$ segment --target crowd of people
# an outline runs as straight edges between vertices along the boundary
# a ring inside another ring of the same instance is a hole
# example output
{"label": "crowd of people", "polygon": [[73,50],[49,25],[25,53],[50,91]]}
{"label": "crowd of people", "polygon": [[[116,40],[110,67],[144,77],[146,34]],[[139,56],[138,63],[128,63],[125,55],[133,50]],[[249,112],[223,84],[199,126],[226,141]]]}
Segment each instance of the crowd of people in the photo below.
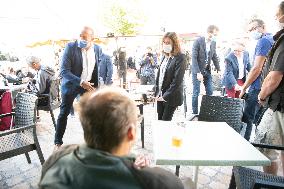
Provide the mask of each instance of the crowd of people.
{"label": "crowd of people", "polygon": [[[100,188],[113,185],[114,188],[140,188],[146,184],[148,188],[183,188],[182,184],[176,176],[160,168],[149,168],[146,157],[141,157],[134,159],[128,157],[136,137],[136,127],[141,118],[137,112],[135,103],[128,96],[126,92],[113,86],[113,66],[117,67],[119,76],[123,81],[123,88],[127,88],[127,69],[129,65],[138,70],[141,85],[154,85],[154,94],[157,105],[158,120],[171,121],[177,107],[183,104],[184,76],[187,65],[186,56],[182,50],[178,35],[174,32],[166,32],[162,38],[161,55],[153,52],[152,47],[147,47],[139,59],[135,58],[136,63],[131,59],[127,60],[125,47],[121,47],[114,54],[113,58],[102,50],[100,46],[93,43],[94,37],[94,30],[89,27],[83,27],[79,39],[66,45],[61,62],[59,78],[61,76],[61,96],[62,100],[55,130],[54,149],[55,153],[44,164],[40,184],[40,188],[76,188],[84,186],[90,186],[95,183]],[[284,145],[284,66],[283,62],[284,54],[284,2],[280,2],[276,15],[276,19],[279,24],[279,31],[273,36],[262,19],[253,19],[248,24],[248,31],[256,44],[253,55],[248,52],[245,38],[237,38],[232,41],[231,49],[224,58],[224,69],[220,65],[220,59],[216,50],[217,44],[216,38],[219,33],[219,28],[214,25],[208,26],[206,35],[198,37],[194,42],[192,48],[191,70],[192,74],[192,114],[198,114],[198,100],[200,93],[200,83],[204,84],[206,95],[213,95],[213,87],[212,74],[215,70],[222,80],[228,98],[243,98],[245,102],[243,121],[247,124],[244,137],[247,141],[252,140],[251,135],[253,124],[257,125],[255,140],[274,145]],[[18,80],[27,77],[31,77],[37,94],[46,93],[48,89],[47,82],[56,75],[53,69],[40,64],[40,58],[32,56],[27,59],[28,66],[35,70],[36,74],[32,77],[25,71],[18,72],[16,78],[12,69],[10,72],[11,78]],[[80,100],[79,116],[84,133],[85,144],[63,146],[64,133],[67,128],[67,120],[74,101],[78,96],[82,96]],[[262,151],[272,162],[271,166],[264,167],[264,171],[268,173],[277,174],[279,152],[272,150]],[[280,157],[284,173],[284,153],[280,153]],[[100,89],[102,85],[109,85],[109,87]],[[74,176],[78,171],[83,174]],[[111,174],[116,171],[116,178]],[[8,75],[2,76],[9,80]],[[111,182],[106,181],[111,177]]]}

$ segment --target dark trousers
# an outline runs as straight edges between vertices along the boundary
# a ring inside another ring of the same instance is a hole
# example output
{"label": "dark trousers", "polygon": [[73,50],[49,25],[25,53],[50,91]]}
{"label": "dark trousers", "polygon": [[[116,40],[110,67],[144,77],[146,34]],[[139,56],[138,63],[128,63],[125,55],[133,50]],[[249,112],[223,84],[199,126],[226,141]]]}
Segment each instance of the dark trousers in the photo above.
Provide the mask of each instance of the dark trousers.
{"label": "dark trousers", "polygon": [[[197,78],[197,74],[192,74],[193,91],[192,98],[192,113],[194,114],[198,114],[198,99],[200,92],[200,83],[201,83]],[[211,73],[207,72],[203,75],[203,83],[205,87],[206,93],[206,95],[212,95],[213,93],[212,77]]]}
{"label": "dark trousers", "polygon": [[170,106],[167,102],[157,101],[157,106],[158,120],[169,121],[171,121],[174,113],[177,107],[175,106]]}
{"label": "dark trousers", "polygon": [[258,111],[260,107],[260,106],[258,103],[258,95],[260,91],[259,89],[251,89],[253,90],[249,90],[247,98],[245,101],[245,105],[243,117],[242,121],[246,123],[247,123],[247,125],[244,137],[247,140],[251,139],[250,138],[251,133],[253,124],[254,122],[255,116]]}
{"label": "dark trousers", "polygon": [[[66,127],[67,123],[67,119],[71,109],[73,106],[74,99],[77,97],[78,93],[74,93],[76,94],[62,94],[62,102],[60,108],[60,112],[58,117],[56,126],[55,139],[54,143],[57,144],[63,144],[63,140],[62,139],[65,132]],[[81,92],[80,95],[84,93],[84,91]]]}

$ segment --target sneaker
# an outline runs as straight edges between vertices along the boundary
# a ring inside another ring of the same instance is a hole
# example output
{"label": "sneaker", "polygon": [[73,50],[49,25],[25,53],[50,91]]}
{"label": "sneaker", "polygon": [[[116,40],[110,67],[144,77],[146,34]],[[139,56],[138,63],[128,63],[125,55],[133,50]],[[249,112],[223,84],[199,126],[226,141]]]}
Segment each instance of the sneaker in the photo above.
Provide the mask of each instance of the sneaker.
{"label": "sneaker", "polygon": [[62,145],[60,144],[55,144],[53,151],[54,152],[58,151]]}

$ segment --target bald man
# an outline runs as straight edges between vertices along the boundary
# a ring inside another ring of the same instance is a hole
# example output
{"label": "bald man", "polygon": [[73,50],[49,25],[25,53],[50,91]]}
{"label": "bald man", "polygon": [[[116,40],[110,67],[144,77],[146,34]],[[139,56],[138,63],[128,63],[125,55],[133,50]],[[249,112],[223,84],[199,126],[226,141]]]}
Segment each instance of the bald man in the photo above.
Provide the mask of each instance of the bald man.
{"label": "bald man", "polygon": [[93,43],[94,37],[94,32],[92,28],[88,27],[84,27],[80,35],[80,39],[73,42],[68,43],[66,47],[62,58],[60,74],[62,78],[61,90],[62,98],[62,102],[60,108],[60,113],[58,117],[56,128],[55,139],[55,146],[54,150],[57,150],[63,143],[62,139],[66,128],[67,122],[67,118],[69,114],[74,100],[77,95],[81,95],[87,91],[94,91],[98,86],[98,68],[101,57],[102,50],[99,46]]}

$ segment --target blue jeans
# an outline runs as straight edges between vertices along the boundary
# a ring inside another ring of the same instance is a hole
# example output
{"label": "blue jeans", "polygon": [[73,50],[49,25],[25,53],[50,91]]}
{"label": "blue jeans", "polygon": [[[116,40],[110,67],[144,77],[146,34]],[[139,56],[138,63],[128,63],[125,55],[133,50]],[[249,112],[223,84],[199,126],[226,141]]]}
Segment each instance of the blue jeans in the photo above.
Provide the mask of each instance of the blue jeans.
{"label": "blue jeans", "polygon": [[[197,74],[192,74],[193,91],[192,100],[192,113],[194,114],[198,114],[198,97],[200,93],[200,83],[201,83],[197,78]],[[211,73],[210,73],[206,71],[205,72],[203,76],[203,83],[205,87],[206,95],[211,95],[213,94],[212,77]]]}
{"label": "blue jeans", "polygon": [[[56,126],[55,139],[54,143],[57,144],[63,144],[63,140],[62,139],[65,132],[67,123],[67,119],[71,109],[73,106],[73,102],[76,97],[77,97],[78,93],[74,93],[76,94],[62,94],[62,100],[60,108],[60,112],[58,117]],[[83,90],[82,93],[79,93],[80,95],[83,94]]]}
{"label": "blue jeans", "polygon": [[246,100],[245,101],[245,106],[242,121],[246,123],[247,123],[247,125],[244,138],[248,140],[250,139],[251,131],[252,131],[252,127],[256,114],[258,111],[260,107],[260,106],[258,103],[258,95],[260,91],[260,89],[250,89],[248,93],[248,96]]}

